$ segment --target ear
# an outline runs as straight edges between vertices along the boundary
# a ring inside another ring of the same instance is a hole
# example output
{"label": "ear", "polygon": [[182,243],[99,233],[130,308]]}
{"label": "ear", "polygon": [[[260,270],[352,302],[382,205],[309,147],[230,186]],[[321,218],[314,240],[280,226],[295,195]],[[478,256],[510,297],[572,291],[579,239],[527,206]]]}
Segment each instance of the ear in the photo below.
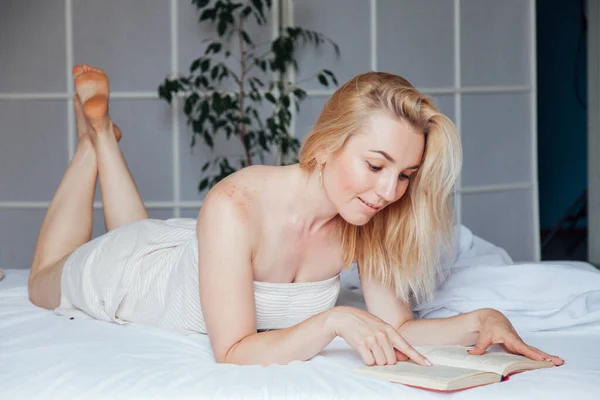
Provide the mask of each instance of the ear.
{"label": "ear", "polygon": [[331,153],[323,149],[318,152],[316,156],[316,160],[318,164],[326,165],[331,159]]}

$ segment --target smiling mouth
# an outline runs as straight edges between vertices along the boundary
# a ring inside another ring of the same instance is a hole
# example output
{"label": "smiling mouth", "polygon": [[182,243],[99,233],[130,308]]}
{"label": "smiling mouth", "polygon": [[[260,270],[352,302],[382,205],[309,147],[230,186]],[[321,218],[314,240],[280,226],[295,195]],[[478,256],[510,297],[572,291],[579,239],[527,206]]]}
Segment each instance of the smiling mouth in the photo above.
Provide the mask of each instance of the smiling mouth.
{"label": "smiling mouth", "polygon": [[376,211],[380,210],[382,208],[381,206],[377,206],[371,203],[365,201],[359,197],[357,198],[364,204],[372,209]]}

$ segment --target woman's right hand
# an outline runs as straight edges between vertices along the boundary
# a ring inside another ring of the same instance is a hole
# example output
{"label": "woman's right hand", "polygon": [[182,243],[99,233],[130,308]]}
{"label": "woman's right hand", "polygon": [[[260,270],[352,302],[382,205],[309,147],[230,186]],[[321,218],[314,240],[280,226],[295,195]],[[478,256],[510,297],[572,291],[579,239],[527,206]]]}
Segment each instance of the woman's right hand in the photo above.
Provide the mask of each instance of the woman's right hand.
{"label": "woman's right hand", "polygon": [[393,327],[371,313],[358,308],[343,306],[338,306],[330,310],[330,315],[326,323],[326,328],[331,330],[335,335],[341,337],[354,349],[359,353],[366,365],[391,365],[399,361],[404,361],[410,359],[423,366],[431,366],[430,362],[421,354],[414,349]]}

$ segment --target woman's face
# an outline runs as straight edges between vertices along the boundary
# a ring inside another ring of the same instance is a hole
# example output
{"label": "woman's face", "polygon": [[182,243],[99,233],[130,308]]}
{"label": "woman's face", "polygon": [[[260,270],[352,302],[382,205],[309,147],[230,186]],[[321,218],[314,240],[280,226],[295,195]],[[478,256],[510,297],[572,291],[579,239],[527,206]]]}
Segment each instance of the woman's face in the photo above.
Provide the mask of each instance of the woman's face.
{"label": "woman's face", "polygon": [[398,120],[382,113],[375,113],[362,134],[350,136],[346,144],[338,153],[326,160],[323,172],[323,183],[328,198],[334,205],[342,218],[353,225],[364,225],[380,210],[401,198],[408,188],[410,177],[417,171],[423,156],[425,141],[424,134],[402,120]]}

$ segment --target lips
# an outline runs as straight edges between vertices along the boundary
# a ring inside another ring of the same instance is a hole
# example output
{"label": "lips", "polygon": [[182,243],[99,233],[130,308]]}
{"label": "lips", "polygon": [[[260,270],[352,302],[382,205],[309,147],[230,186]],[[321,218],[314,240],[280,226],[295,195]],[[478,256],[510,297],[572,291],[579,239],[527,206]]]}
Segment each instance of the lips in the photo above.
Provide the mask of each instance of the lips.
{"label": "lips", "polygon": [[358,198],[359,200],[368,207],[376,211],[380,210],[382,207],[368,202],[359,197]]}

